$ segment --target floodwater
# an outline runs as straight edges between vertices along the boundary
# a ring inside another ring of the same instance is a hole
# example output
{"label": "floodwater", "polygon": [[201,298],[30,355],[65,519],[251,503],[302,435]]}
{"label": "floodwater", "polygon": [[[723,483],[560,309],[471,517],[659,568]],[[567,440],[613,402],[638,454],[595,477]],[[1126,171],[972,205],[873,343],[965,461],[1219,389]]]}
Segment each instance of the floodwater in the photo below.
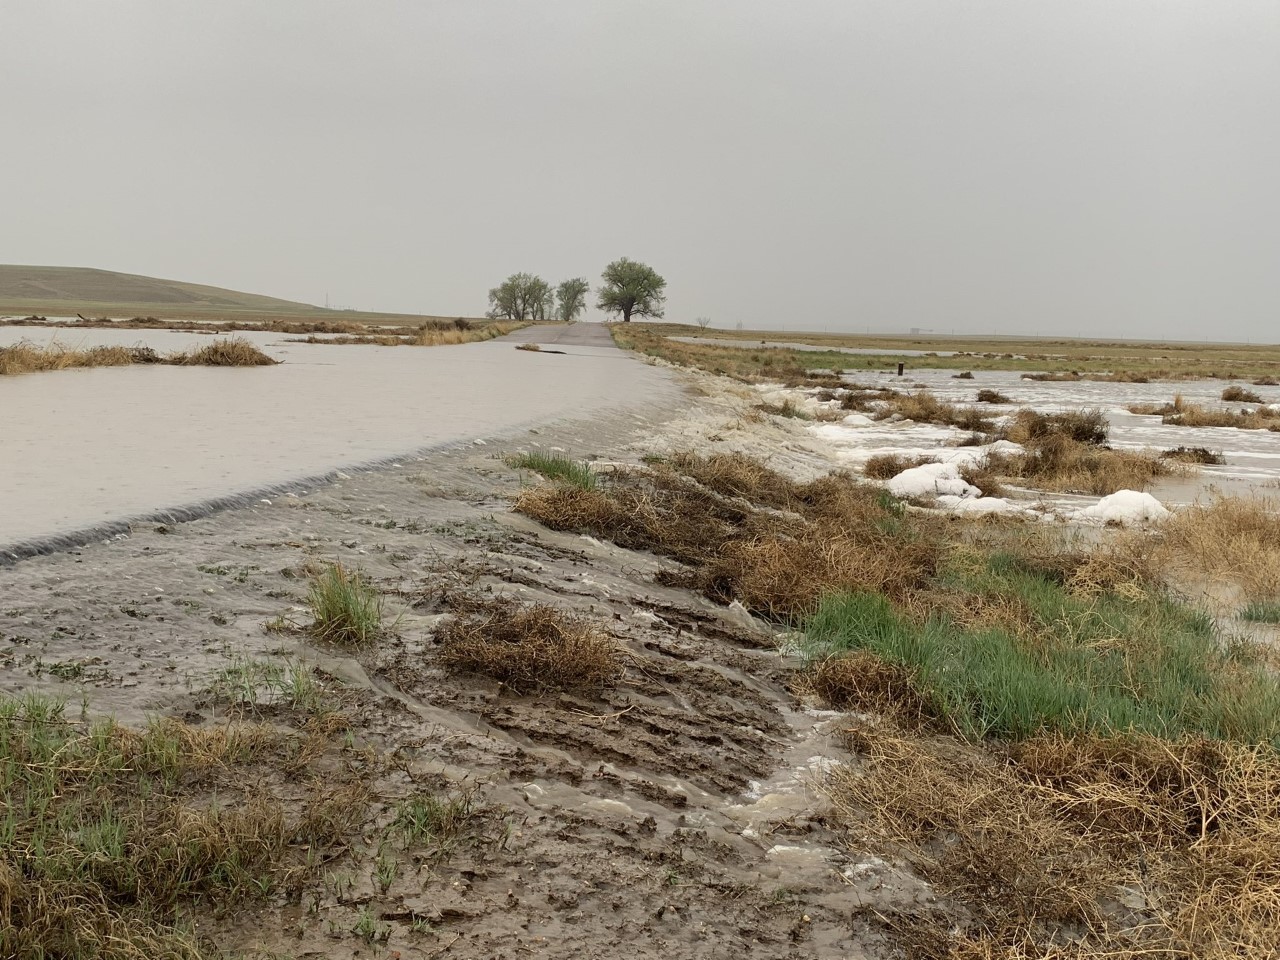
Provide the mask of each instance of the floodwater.
{"label": "floodwater", "polygon": [[[218,501],[329,475],[334,470],[384,462],[435,448],[511,433],[553,420],[595,417],[639,400],[674,402],[678,389],[667,374],[616,349],[603,329],[568,334],[555,328],[541,328],[540,337],[562,353],[520,351],[504,340],[430,348],[295,343],[276,333],[238,332],[284,363],[260,368],[141,366],[57,371],[0,377],[0,555],[30,544],[147,516],[194,514]],[[100,344],[144,344],[164,353],[208,343],[212,335],[151,330],[0,328],[0,346],[26,339],[78,347]]]}
{"label": "floodwater", "polygon": [[[1139,450],[1165,450],[1181,446],[1202,447],[1223,454],[1226,464],[1200,467],[1193,482],[1173,481],[1151,491],[1168,504],[1191,502],[1214,490],[1225,493],[1274,492],[1280,483],[1280,432],[1228,428],[1192,428],[1162,424],[1158,416],[1135,416],[1126,409],[1131,404],[1169,402],[1179,393],[1186,401],[1208,407],[1237,409],[1254,405],[1221,402],[1220,395],[1232,381],[1213,380],[1137,383],[1038,381],[1025,380],[1019,372],[974,371],[974,379],[956,379],[950,370],[909,370],[904,377],[882,374],[865,374],[848,377],[851,382],[904,389],[926,388],[943,401],[973,405],[978,389],[994,389],[1011,399],[1009,405],[980,405],[994,416],[1009,414],[1024,406],[1048,413],[1087,407],[1102,409],[1111,424],[1109,445],[1117,448]],[[817,424],[810,428],[834,446],[843,459],[856,467],[878,453],[932,454],[966,436],[966,431],[926,424],[877,422],[863,425]],[[1280,403],[1280,388],[1252,386],[1240,381],[1270,404]]]}

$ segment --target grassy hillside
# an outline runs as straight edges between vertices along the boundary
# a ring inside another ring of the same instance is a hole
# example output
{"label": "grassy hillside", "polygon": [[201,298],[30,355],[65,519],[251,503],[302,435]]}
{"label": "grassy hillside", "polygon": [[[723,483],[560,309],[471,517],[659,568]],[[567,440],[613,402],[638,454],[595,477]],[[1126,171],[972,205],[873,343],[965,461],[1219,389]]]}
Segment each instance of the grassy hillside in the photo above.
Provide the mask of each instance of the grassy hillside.
{"label": "grassy hillside", "polygon": [[330,318],[372,322],[400,323],[425,319],[419,315],[391,314],[327,309],[308,304],[209,286],[88,268],[12,265],[0,265],[0,316],[26,315],[61,316],[105,316],[117,319],[138,316],[150,316],[166,319]]}

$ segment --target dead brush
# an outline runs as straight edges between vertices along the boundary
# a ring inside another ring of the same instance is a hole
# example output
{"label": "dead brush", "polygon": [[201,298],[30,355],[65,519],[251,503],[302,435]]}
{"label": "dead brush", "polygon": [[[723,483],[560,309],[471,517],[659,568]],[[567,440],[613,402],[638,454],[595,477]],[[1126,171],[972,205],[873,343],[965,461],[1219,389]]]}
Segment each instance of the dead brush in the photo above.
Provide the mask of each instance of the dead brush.
{"label": "dead brush", "polygon": [[923,539],[892,538],[865,528],[851,532],[832,532],[813,525],[794,536],[769,536],[731,540],[689,580],[709,598],[725,604],[737,599],[752,611],[779,622],[796,622],[812,611],[824,595],[841,592],[870,591],[897,597],[926,582],[936,568],[937,544]]}
{"label": "dead brush", "polygon": [[915,422],[948,425],[975,432],[988,433],[994,431],[994,421],[987,415],[971,407],[963,407],[942,401],[926,389],[913,393],[897,394],[883,400],[874,415],[878,419],[884,419],[896,415]]}
{"label": "dead brush", "polygon": [[675,470],[720,495],[783,509],[793,508],[804,496],[803,487],[751,458],[738,453],[713,455],[705,458],[688,453],[672,455],[669,462]]}
{"label": "dead brush", "polygon": [[878,454],[869,458],[864,465],[863,470],[864,475],[869,478],[885,480],[893,478],[905,470],[919,466],[936,462],[936,458],[927,455],[911,457],[899,454]]}
{"label": "dead brush", "polygon": [[468,324],[464,327],[454,324],[449,326],[426,324],[419,328],[412,340],[414,345],[423,346],[456,345],[488,340],[503,336],[528,324],[521,323],[491,322],[478,327]]}
{"label": "dead brush", "polygon": [[0,347],[0,375],[5,375],[75,368],[130,365],[136,361],[132,348],[120,346],[102,346],[83,349],[74,349],[55,341],[45,346],[39,346],[29,341],[21,341],[9,347]]}
{"label": "dead brush", "polygon": [[212,343],[188,352],[171,354],[164,362],[184,366],[225,366],[242,367],[275,365],[279,362],[274,360],[249,341],[241,337],[219,338]]}
{"label": "dead brush", "polygon": [[1051,414],[1025,409],[1017,412],[1006,432],[1007,439],[1020,444],[1034,444],[1053,438],[1064,437],[1081,444],[1100,446],[1108,442],[1109,426],[1104,413],[1097,409],[1083,409]]}
{"label": "dead brush", "polygon": [[1181,577],[1235,586],[1247,600],[1264,600],[1280,595],[1280,503],[1270,498],[1247,498],[1221,497],[1205,505],[1194,505],[1175,512],[1161,527],[1151,544],[1151,552],[1157,563]]}
{"label": "dead brush", "polygon": [[873,710],[909,727],[918,727],[934,714],[917,691],[907,671],[866,651],[854,650],[819,660],[798,676],[793,685],[797,693],[814,695],[835,709]]}
{"label": "dead brush", "polygon": [[[1280,765],[1274,748],[1188,738],[1061,736],[1036,738],[1003,751],[962,747],[944,738],[917,738],[862,724],[849,731],[850,745],[864,758],[861,765],[837,768],[827,786],[836,810],[857,838],[910,861],[938,890],[961,901],[971,914],[966,922],[938,928],[925,957],[1059,957],[1092,958],[1273,956],[1280,934]],[[1145,904],[1136,911],[1117,911],[1116,900],[1137,890]]]}
{"label": "dead brush", "polygon": [[989,473],[1022,481],[1031,486],[1046,490],[1080,492],[1103,496],[1125,489],[1144,490],[1156,480],[1177,474],[1182,467],[1176,463],[1134,452],[1108,449],[1075,440],[1064,434],[1052,434],[1027,443],[1027,450],[1020,454],[990,454],[982,465]]}
{"label": "dead brush", "polygon": [[1230,427],[1249,430],[1253,429],[1280,432],[1280,412],[1267,406],[1259,406],[1252,410],[1240,410],[1214,409],[1186,402],[1179,394],[1172,403],[1160,404],[1135,404],[1128,407],[1129,412],[1138,415],[1159,415],[1163,424],[1190,427]]}
{"label": "dead brush", "polygon": [[1236,402],[1254,404],[1260,404],[1264,402],[1262,397],[1254,391],[1248,389],[1239,385],[1233,385],[1224,389],[1221,395],[1222,400],[1228,402]]}
{"label": "dead brush", "polygon": [[1222,465],[1226,463],[1225,457],[1220,453],[1212,451],[1204,447],[1193,447],[1179,446],[1179,447],[1162,451],[1159,456],[1163,459],[1172,460],[1176,462],[1199,465]]}
{"label": "dead brush", "polygon": [[[673,579],[725,604],[736,598],[764,616],[785,620],[801,616],[825,591],[849,589],[885,589],[896,595],[930,575],[937,555],[937,541],[917,532],[924,520],[909,530],[899,524],[898,505],[880,491],[844,475],[830,475],[806,484],[795,483],[758,464],[753,466],[739,459],[702,459],[687,454],[671,458],[671,468],[614,472],[598,489],[586,491],[549,484],[521,492],[515,508],[553,529],[581,531],[630,549],[645,550],[680,561],[693,569]],[[686,471],[705,482],[681,475]]]}
{"label": "dead brush", "polygon": [[441,644],[440,661],[447,670],[460,673],[476,673],[493,678],[520,694],[543,689],[599,688],[616,680],[622,669],[621,655],[614,641],[589,620],[569,615],[544,604],[522,605],[512,601],[500,599],[448,621],[436,634]]}

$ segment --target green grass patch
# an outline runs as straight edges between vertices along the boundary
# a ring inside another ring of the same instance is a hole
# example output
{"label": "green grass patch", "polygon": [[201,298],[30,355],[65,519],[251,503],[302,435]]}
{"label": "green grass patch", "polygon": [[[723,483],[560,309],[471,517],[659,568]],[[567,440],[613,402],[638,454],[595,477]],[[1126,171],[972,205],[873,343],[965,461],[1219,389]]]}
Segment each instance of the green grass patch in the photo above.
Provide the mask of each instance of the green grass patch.
{"label": "green grass patch", "polygon": [[1280,600],[1269,600],[1267,601],[1255,601],[1248,604],[1241,610],[1240,617],[1246,621],[1273,624],[1280,624]]}
{"label": "green grass patch", "polygon": [[331,564],[312,579],[308,597],[308,604],[314,619],[310,631],[319,639],[343,646],[361,646],[375,639],[382,629],[383,602],[381,595],[360,572],[349,572],[340,564]]}
{"label": "green grass patch", "polygon": [[1209,617],[1161,595],[1102,593],[1088,597],[1072,595],[1063,585],[1006,554],[995,554],[976,571],[943,573],[940,587],[979,602],[990,599],[1017,613],[994,625],[960,626],[948,613],[934,613],[921,623],[911,621],[881,595],[862,593],[828,596],[805,626],[815,653],[862,649],[906,670],[933,715],[967,736],[1024,738],[1048,731],[1104,734],[1138,732],[1173,738],[1190,733],[1251,743],[1280,743],[1280,684],[1249,661],[1248,650],[1221,645]]}
{"label": "green grass patch", "polygon": [[538,451],[532,451],[509,458],[508,464],[514,468],[535,472],[548,479],[560,481],[583,490],[592,490],[598,487],[598,477],[588,464],[559,453]]}
{"label": "green grass patch", "polygon": [[223,904],[271,895],[291,838],[280,803],[247,791],[214,804],[182,798],[178,787],[191,776],[263,758],[277,740],[266,728],[245,725],[204,729],[158,719],[142,732],[129,731],[109,721],[86,725],[66,717],[63,703],[32,695],[22,700],[0,699],[0,956],[23,958],[197,958],[203,952],[178,920],[182,906],[205,898]]}

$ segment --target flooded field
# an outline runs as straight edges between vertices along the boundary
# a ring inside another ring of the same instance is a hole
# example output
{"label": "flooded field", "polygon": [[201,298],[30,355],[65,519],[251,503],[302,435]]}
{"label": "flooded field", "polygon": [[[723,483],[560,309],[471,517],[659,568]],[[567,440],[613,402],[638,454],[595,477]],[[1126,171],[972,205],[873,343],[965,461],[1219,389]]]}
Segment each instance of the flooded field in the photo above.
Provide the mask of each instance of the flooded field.
{"label": "flooded field", "polygon": [[[1245,493],[1280,482],[1280,432],[1217,427],[1197,428],[1162,424],[1159,416],[1135,416],[1126,409],[1133,404],[1170,402],[1179,393],[1187,402],[1207,407],[1241,409],[1241,404],[1225,404],[1219,399],[1228,382],[1218,380],[1136,383],[1092,381],[1032,381],[1015,372],[977,372],[972,379],[956,379],[950,370],[914,370],[903,377],[861,374],[850,380],[898,389],[927,389],[943,401],[972,405],[980,388],[996,390],[1008,398],[1009,404],[980,404],[995,417],[1026,407],[1049,413],[1081,408],[1101,408],[1110,423],[1110,445],[1118,449],[1165,450],[1181,446],[1205,448],[1223,455],[1226,464],[1203,466],[1194,482],[1170,481],[1152,492],[1168,503],[1190,502],[1204,495],[1210,488],[1229,493]],[[874,455],[886,453],[913,455],[936,454],[939,447],[955,446],[968,432],[953,427],[907,422],[873,421],[855,415],[842,423],[817,423],[809,429],[833,445],[844,460],[857,467]],[[1266,403],[1280,403],[1280,387],[1253,387]]]}
{"label": "flooded field", "polygon": [[[639,396],[659,401],[674,389],[665,373],[631,359],[609,344],[559,346],[563,354],[519,351],[503,341],[433,348],[323,345],[288,342],[274,333],[241,333],[282,364],[267,368],[131,367],[72,370],[0,377],[0,406],[7,414],[0,442],[1,549],[169,510],[198,509],[209,501],[250,494],[346,468],[386,461],[442,446],[475,441],[564,417],[585,417]],[[132,330],[0,327],[0,346],[25,340],[69,346],[145,345],[163,353],[209,343],[211,335]]]}

